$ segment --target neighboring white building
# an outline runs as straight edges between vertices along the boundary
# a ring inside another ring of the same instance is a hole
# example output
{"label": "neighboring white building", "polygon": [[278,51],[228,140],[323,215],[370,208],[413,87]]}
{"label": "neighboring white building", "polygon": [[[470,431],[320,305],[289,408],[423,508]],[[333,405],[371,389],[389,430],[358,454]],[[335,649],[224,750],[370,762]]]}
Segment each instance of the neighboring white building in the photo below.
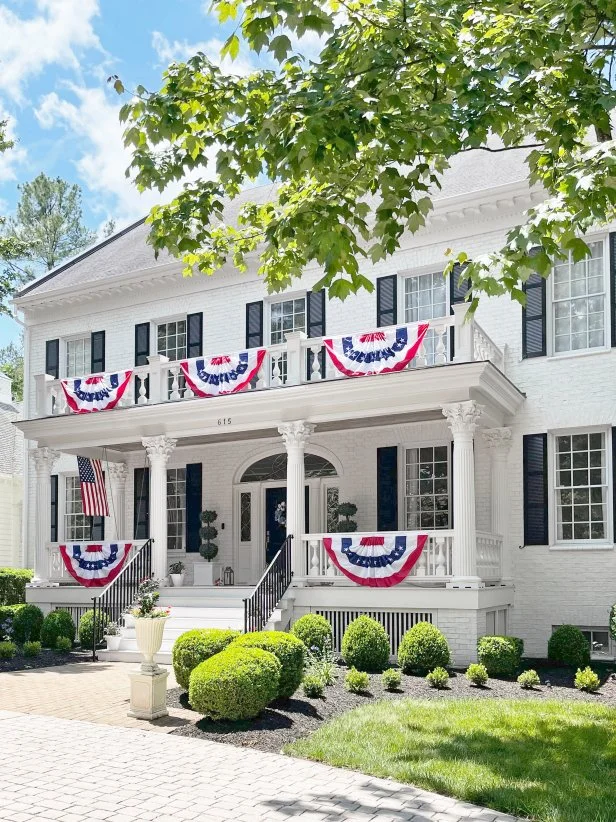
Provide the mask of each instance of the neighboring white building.
{"label": "neighboring white building", "polygon": [[[568,621],[588,630],[596,656],[615,657],[607,632],[609,608],[616,599],[616,558],[614,550],[616,383],[616,243],[606,228],[591,236],[592,259],[558,266],[548,281],[529,280],[527,311],[506,297],[482,300],[474,322],[465,321],[464,288],[442,279],[446,248],[465,249],[471,256],[496,249],[542,193],[528,190],[522,151],[493,155],[475,151],[455,158],[424,231],[404,237],[401,250],[385,262],[363,267],[377,287],[342,303],[310,290],[322,274],[312,265],[288,293],[268,296],[253,264],[245,275],[228,266],[213,277],[181,278],[181,263],[164,255],[155,260],[142,221],[106,240],[24,289],[15,301],[26,322],[26,388],[23,429],[33,457],[28,475],[25,526],[26,563],[34,563],[39,584],[61,582],[61,588],[31,587],[27,596],[45,607],[86,606],[92,593],[70,585],[57,550],[59,541],[153,538],[153,572],[165,576],[171,561],[183,559],[191,585],[199,557],[198,516],[203,508],[218,511],[218,573],[231,566],[242,597],[259,579],[285,535],[274,511],[285,500],[287,527],[293,534],[293,584],[276,619],[282,625],[311,609],[328,614],[340,628],[359,610],[380,615],[395,635],[418,619],[432,619],[447,635],[459,665],[474,659],[477,637],[489,632],[522,636],[529,656],[544,656],[552,627]],[[321,541],[332,528],[331,507],[344,500],[356,503],[359,532],[427,530],[431,536],[422,558],[405,583],[388,589],[363,588],[332,572]],[[432,328],[418,357],[408,370],[373,377],[340,379],[321,355],[323,337],[421,321],[429,319]],[[179,373],[178,360],[209,354],[222,354],[264,345],[269,352],[256,389],[213,399],[192,398]],[[132,368],[138,373],[121,408],[89,415],[67,414],[57,378]],[[116,516],[94,524],[81,515],[75,455],[102,456]],[[186,604],[211,604],[215,592],[197,588]],[[270,186],[245,192],[245,199],[268,197]]]}
{"label": "neighboring white building", "polygon": [[11,379],[0,371],[0,567],[22,567],[22,534],[23,454],[24,442],[22,433],[13,423],[20,418],[20,407],[13,402]]}

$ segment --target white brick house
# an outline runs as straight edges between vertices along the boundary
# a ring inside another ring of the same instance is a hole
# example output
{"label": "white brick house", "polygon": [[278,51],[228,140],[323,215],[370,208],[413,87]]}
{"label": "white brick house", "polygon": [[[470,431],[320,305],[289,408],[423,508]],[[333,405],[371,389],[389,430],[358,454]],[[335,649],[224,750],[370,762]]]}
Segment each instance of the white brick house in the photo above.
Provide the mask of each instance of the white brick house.
{"label": "white brick house", "polygon": [[[229,267],[210,278],[182,279],[180,262],[164,256],[154,259],[142,221],[103,242],[29,286],[15,300],[26,324],[26,392],[22,428],[33,452],[25,490],[24,559],[35,566],[37,584],[27,596],[44,607],[86,607],[92,593],[69,583],[57,550],[60,542],[151,538],[154,574],[165,577],[170,562],[181,558],[187,565],[186,589],[164,589],[162,600],[177,606],[215,606],[220,590],[192,585],[199,556],[198,515],[205,508],[218,513],[216,576],[229,566],[234,570],[236,606],[248,595],[285,537],[273,514],[286,501],[286,529],[293,534],[293,582],[274,618],[280,626],[308,611],[326,612],[340,627],[357,611],[375,612],[397,634],[417,619],[430,619],[447,634],[458,665],[473,659],[478,635],[505,632],[522,637],[529,656],[543,656],[553,626],[569,621],[588,631],[596,656],[615,657],[607,632],[609,608],[616,599],[616,560],[614,549],[616,382],[615,244],[607,227],[592,235],[592,261],[559,267],[547,283],[529,282],[527,313],[507,298],[483,299],[474,322],[465,321],[464,287],[441,279],[447,247],[465,249],[470,256],[493,250],[542,193],[528,190],[521,151],[492,156],[478,151],[458,157],[435,201],[436,209],[424,231],[406,238],[393,258],[364,270],[377,286],[342,303],[310,290],[321,274],[311,267],[289,293],[268,296],[254,268],[243,275]],[[418,564],[404,583],[385,590],[353,585],[328,563],[321,539],[332,529],[331,506],[347,499],[357,505],[358,532],[427,531],[430,539]],[[429,320],[430,335],[411,367],[398,373],[341,380],[321,354],[323,337]],[[179,359],[244,350],[258,345],[269,350],[255,390],[209,399],[192,397],[178,371]],[[97,414],[68,414],[57,378],[132,368],[137,375],[121,407]],[[102,457],[114,514],[103,522],[92,522],[80,513],[76,455]],[[245,192],[246,198],[267,197],[271,187]]]}

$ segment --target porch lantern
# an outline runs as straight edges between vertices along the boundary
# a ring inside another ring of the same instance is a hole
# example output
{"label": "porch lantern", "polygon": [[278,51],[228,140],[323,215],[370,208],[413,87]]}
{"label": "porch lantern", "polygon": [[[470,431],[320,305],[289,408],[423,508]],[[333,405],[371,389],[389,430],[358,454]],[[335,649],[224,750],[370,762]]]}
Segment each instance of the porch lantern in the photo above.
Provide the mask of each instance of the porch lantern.
{"label": "porch lantern", "polygon": [[230,586],[234,585],[234,572],[231,566],[224,567],[223,576],[223,586]]}

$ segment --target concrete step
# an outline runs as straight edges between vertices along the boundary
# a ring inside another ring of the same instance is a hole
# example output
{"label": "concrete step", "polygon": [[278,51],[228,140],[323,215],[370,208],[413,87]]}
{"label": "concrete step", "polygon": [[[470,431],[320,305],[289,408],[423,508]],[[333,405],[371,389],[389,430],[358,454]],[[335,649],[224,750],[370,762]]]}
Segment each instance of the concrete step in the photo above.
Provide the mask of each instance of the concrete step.
{"label": "concrete step", "polygon": [[[140,663],[143,659],[140,653],[136,651],[122,650],[113,651],[99,650],[97,653],[98,659],[102,661],[136,663]],[[158,664],[171,665],[172,660],[170,651],[160,653],[155,656],[155,660]]]}

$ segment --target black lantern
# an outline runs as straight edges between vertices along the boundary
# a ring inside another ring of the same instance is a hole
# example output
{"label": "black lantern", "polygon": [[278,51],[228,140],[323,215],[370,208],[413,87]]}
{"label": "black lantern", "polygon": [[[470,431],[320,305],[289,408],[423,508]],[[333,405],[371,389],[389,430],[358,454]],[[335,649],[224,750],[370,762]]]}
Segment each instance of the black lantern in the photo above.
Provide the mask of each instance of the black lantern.
{"label": "black lantern", "polygon": [[228,566],[224,568],[223,575],[223,586],[230,586],[234,585],[234,572],[232,567]]}

